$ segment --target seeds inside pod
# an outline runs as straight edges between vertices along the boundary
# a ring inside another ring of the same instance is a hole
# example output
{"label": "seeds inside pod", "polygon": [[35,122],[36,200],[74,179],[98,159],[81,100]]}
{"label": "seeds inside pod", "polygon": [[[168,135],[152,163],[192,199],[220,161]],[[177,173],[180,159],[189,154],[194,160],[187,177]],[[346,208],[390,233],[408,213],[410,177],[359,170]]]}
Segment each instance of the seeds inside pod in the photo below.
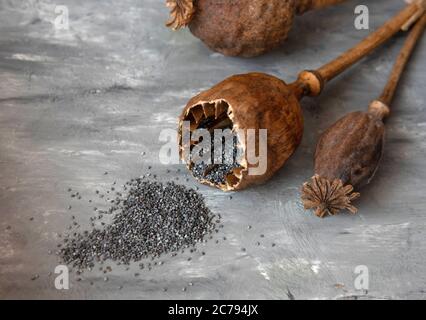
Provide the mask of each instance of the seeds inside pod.
{"label": "seeds inside pod", "polygon": [[168,0],[167,5],[171,11],[171,17],[167,24],[170,28],[177,29],[188,25],[191,32],[213,50],[229,56],[236,56],[251,57],[260,55],[280,45],[286,38],[292,26],[295,15],[344,1],[344,0],[236,0],[229,1],[216,0]]}
{"label": "seeds inside pod", "polygon": [[341,210],[346,209],[355,214],[357,210],[351,203],[361,195],[357,192],[353,192],[371,181],[379,165],[383,153],[385,129],[383,119],[388,116],[390,112],[389,107],[401,75],[416,44],[426,25],[426,15],[423,16],[410,33],[396,62],[388,82],[381,97],[371,103],[367,112],[360,111],[347,114],[324,132],[319,139],[314,158],[315,168],[315,176],[308,182],[303,185],[301,198],[306,209],[314,209],[317,216],[335,215]]}
{"label": "seeds inside pod", "polygon": [[[301,140],[303,132],[303,119],[299,100],[306,95],[315,96],[320,94],[325,84],[390,38],[399,31],[402,25],[416,13],[419,7],[415,5],[409,5],[396,16],[356,46],[333,61],[314,71],[303,71],[294,83],[288,84],[274,76],[262,73],[251,73],[232,76],[192,98],[185,107],[179,118],[179,132],[178,136],[180,155],[194,175],[202,183],[217,187],[225,191],[243,189],[251,185],[264,182],[273,176],[285,163],[295,151]],[[205,164],[199,172],[197,163],[191,156],[200,145],[200,140],[193,138],[193,133],[201,129],[206,130],[210,133],[218,129],[230,129],[236,136],[235,151],[239,156],[237,161],[227,168],[222,165],[212,167],[215,174],[220,172],[220,179],[207,177],[210,169]],[[262,155],[261,130],[267,130],[265,158],[266,166],[264,170],[252,175],[252,171],[262,164],[250,161],[249,153],[258,155]],[[248,148],[249,130],[256,130],[258,141],[254,146],[255,151]]]}
{"label": "seeds inside pod", "polygon": [[[244,134],[248,129],[268,128],[267,144],[267,164],[268,170],[262,175],[249,175],[250,164],[244,156],[240,162],[229,165],[223,164],[216,165],[216,172],[222,171],[223,179],[217,181],[195,174],[202,183],[217,186],[223,190],[239,189],[251,184],[263,182],[272,176],[287,160],[301,141],[303,128],[303,118],[297,97],[287,84],[276,77],[260,73],[251,73],[240,75],[235,75],[193,98],[187,105],[180,118],[179,134],[181,157],[186,147],[182,142],[182,133],[184,121],[189,121],[191,132],[201,128],[206,128],[211,132],[215,129],[231,129],[237,136],[234,153],[246,154],[246,145],[238,142],[247,140]],[[187,166],[194,174],[194,168],[200,166],[190,161]],[[191,147],[196,143],[191,140]]]}

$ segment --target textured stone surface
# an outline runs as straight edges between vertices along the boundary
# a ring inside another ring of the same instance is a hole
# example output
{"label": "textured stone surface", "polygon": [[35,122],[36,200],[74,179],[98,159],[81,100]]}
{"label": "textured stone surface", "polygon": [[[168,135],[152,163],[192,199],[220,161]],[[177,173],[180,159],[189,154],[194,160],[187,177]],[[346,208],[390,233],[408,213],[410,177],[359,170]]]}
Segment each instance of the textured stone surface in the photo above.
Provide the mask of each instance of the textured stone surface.
{"label": "textured stone surface", "polygon": [[[157,162],[161,144],[158,140],[161,129],[177,127],[177,118],[190,97],[233,74],[254,71],[270,73],[288,82],[294,81],[299,70],[319,67],[367,35],[369,31],[353,29],[354,6],[360,2],[349,0],[345,5],[306,14],[297,20],[284,47],[257,59],[226,58],[210,51],[188,31],[173,32],[164,27],[169,12],[159,0],[87,1],[60,1],[70,9],[70,31],[55,30],[52,24],[55,17],[53,1],[2,1],[0,5],[0,298],[137,298],[225,298],[319,299],[328,298],[425,298],[426,229],[424,192],[425,188],[426,121],[424,84],[426,80],[426,41],[421,42],[408,67],[386,123],[385,151],[381,165],[374,179],[357,202],[359,213],[355,216],[345,214],[322,220],[303,210],[299,197],[299,189],[302,183],[313,174],[313,153],[318,134],[347,112],[365,109],[381,90],[404,38],[398,37],[330,84],[319,98],[302,100],[305,122],[305,132],[301,146],[278,174],[265,185],[229,195],[208,187],[199,186],[210,208],[216,213],[221,213],[224,226],[217,235],[218,244],[211,240],[203,249],[207,255],[194,255],[190,262],[187,254],[166,260],[156,271],[138,271],[138,265],[128,270],[114,266],[105,283],[103,273],[95,271],[78,283],[72,275],[70,291],[57,291],[53,284],[54,276],[48,276],[58,263],[56,257],[47,253],[58,244],[58,236],[70,222],[70,214],[74,214],[83,226],[93,214],[92,206],[104,206],[94,195],[95,189],[106,190],[115,179],[119,184],[146,172],[148,165],[163,180],[177,178],[189,187],[196,185],[183,166],[163,166]],[[376,28],[403,5],[399,0],[377,0],[369,2],[371,29]],[[370,272],[370,287],[367,295],[354,287],[354,268],[359,265],[367,265]],[[82,200],[69,198],[68,187],[83,194]]]}

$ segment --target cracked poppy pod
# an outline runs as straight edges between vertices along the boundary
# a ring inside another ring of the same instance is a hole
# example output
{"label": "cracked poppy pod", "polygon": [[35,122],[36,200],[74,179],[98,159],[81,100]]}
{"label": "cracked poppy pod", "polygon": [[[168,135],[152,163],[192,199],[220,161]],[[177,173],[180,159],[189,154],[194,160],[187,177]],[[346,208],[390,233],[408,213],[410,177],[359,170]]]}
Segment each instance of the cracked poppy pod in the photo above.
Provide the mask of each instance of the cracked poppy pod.
{"label": "cracked poppy pod", "polygon": [[[198,180],[202,183],[214,186],[226,191],[242,189],[254,184],[266,181],[276,173],[294,152],[299,144],[303,133],[303,121],[299,100],[306,95],[316,96],[320,94],[325,84],[397,33],[420,9],[419,5],[411,4],[356,46],[334,60],[315,71],[303,71],[294,83],[289,84],[271,75],[260,73],[252,73],[236,75],[225,80],[192,98],[185,107],[179,119],[179,142],[181,157]],[[185,144],[183,137],[185,123],[190,123],[190,129],[191,133],[198,129],[204,129],[211,132],[217,129],[228,129],[237,134],[236,148],[243,158],[238,162],[227,166],[219,164],[211,165],[197,164],[186,156],[195,148],[199,147],[199,141],[191,141]],[[238,133],[242,130],[246,131],[250,129],[267,129],[267,169],[261,174],[251,175],[246,146],[242,142],[246,137]]]}

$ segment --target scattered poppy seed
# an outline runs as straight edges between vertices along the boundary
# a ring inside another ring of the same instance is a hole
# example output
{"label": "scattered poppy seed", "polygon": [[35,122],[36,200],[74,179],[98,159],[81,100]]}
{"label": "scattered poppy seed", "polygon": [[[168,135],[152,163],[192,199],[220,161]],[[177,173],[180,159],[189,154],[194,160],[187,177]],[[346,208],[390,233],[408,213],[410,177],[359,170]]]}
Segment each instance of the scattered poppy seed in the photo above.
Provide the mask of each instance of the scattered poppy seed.
{"label": "scattered poppy seed", "polygon": [[[212,213],[205,203],[203,196],[192,189],[172,182],[164,183],[149,181],[144,178],[135,178],[126,183],[128,189],[111,206],[105,213],[113,214],[112,221],[108,224],[101,222],[102,227],[79,233],[75,232],[68,242],[60,249],[59,254],[63,262],[83,270],[97,262],[102,263],[107,260],[126,264],[146,258],[154,259],[165,253],[175,253],[186,248],[191,248],[209,236],[215,230],[215,224]],[[97,218],[102,219],[102,213]],[[150,263],[147,269],[151,269]],[[95,206],[94,211],[98,211]]]}

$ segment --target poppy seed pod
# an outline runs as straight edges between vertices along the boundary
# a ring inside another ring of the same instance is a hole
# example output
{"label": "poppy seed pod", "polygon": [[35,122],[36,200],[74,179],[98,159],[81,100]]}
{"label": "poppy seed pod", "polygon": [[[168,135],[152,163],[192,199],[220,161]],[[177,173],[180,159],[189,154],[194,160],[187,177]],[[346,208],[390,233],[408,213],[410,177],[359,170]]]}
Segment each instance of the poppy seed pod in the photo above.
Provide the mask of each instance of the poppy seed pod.
{"label": "poppy seed pod", "polygon": [[167,4],[171,9],[171,18],[167,25],[175,29],[188,25],[191,32],[213,50],[228,56],[254,57],[269,51],[284,42],[292,26],[296,14],[301,14],[310,10],[342,2],[343,0],[233,0],[226,1],[220,0],[168,0]]}
{"label": "poppy seed pod", "polygon": [[314,158],[314,165],[315,175],[310,183],[305,183],[302,188],[302,199],[306,209],[316,208],[315,214],[320,217],[330,214],[335,214],[341,210],[346,209],[355,214],[357,209],[350,203],[359,197],[359,193],[353,192],[354,188],[358,189],[364,185],[368,184],[373,177],[378,167],[383,151],[385,127],[381,118],[372,112],[353,112],[343,117],[325,131],[321,136],[318,142]]}
{"label": "poppy seed pod", "polygon": [[[418,5],[410,5],[357,45],[326,65],[314,71],[302,71],[296,81],[288,85],[283,81],[273,76],[262,73],[251,73],[232,76],[192,98],[185,107],[179,118],[179,131],[178,138],[181,158],[195,177],[202,183],[217,187],[223,190],[239,190],[254,184],[263,182],[272,177],[284,164],[293,153],[301,141],[303,130],[303,119],[299,102],[305,95],[318,96],[328,82],[396,34],[418,9]],[[225,152],[222,144],[211,143],[211,133],[216,134],[216,129],[232,131],[236,136],[235,140],[233,136],[231,152]],[[249,146],[250,139],[249,132],[255,130],[260,140]],[[264,171],[251,170],[261,166],[261,159],[266,166]],[[224,158],[232,160],[225,163],[215,161],[218,154],[221,162]],[[262,130],[267,130],[266,139],[261,139]],[[257,164],[253,159],[252,154],[260,156]],[[266,152],[266,160],[262,157]],[[215,158],[212,162],[211,153]],[[367,120],[363,120],[367,126]]]}
{"label": "poppy seed pod", "polygon": [[314,166],[315,174],[311,181],[303,184],[301,197],[306,209],[314,209],[317,216],[335,215],[341,210],[346,209],[355,214],[357,210],[351,202],[360,196],[359,192],[354,192],[370,182],[378,167],[383,152],[385,128],[383,121],[390,113],[389,106],[392,100],[402,73],[417,42],[426,26],[426,17],[424,13],[409,35],[396,61],[382,95],[371,103],[367,112],[355,112],[347,114],[326,130],[321,136],[318,142],[314,158]]}
{"label": "poppy seed pod", "polygon": [[315,172],[323,177],[331,179],[338,178],[342,180],[343,184],[351,184],[355,189],[369,183],[375,172],[382,155],[385,127],[383,121],[375,113],[357,111],[357,112],[350,113],[342,118],[328,129],[324,133],[319,140],[316,150],[315,157]]}
{"label": "poppy seed pod", "polygon": [[[218,185],[201,178],[202,183],[216,186],[225,191],[242,189],[252,184],[261,183],[270,178],[287,160],[293,153],[301,141],[303,130],[303,118],[298,99],[292,89],[283,81],[273,76],[261,73],[251,73],[247,74],[235,75],[221,82],[210,89],[199,94],[190,100],[180,116],[179,123],[179,141],[182,141],[183,122],[188,120],[191,124],[191,131],[201,128],[206,121],[228,123],[233,132],[246,132],[250,129],[267,129],[267,170],[261,175],[250,175],[248,170],[251,164],[247,160],[246,155],[245,144],[238,144],[242,149],[243,157],[239,167],[232,170],[223,182]],[[195,164],[187,162],[189,169]],[[182,156],[184,147],[180,142]],[[240,137],[239,141],[244,141],[245,137]],[[259,145],[255,146],[257,153]]]}

